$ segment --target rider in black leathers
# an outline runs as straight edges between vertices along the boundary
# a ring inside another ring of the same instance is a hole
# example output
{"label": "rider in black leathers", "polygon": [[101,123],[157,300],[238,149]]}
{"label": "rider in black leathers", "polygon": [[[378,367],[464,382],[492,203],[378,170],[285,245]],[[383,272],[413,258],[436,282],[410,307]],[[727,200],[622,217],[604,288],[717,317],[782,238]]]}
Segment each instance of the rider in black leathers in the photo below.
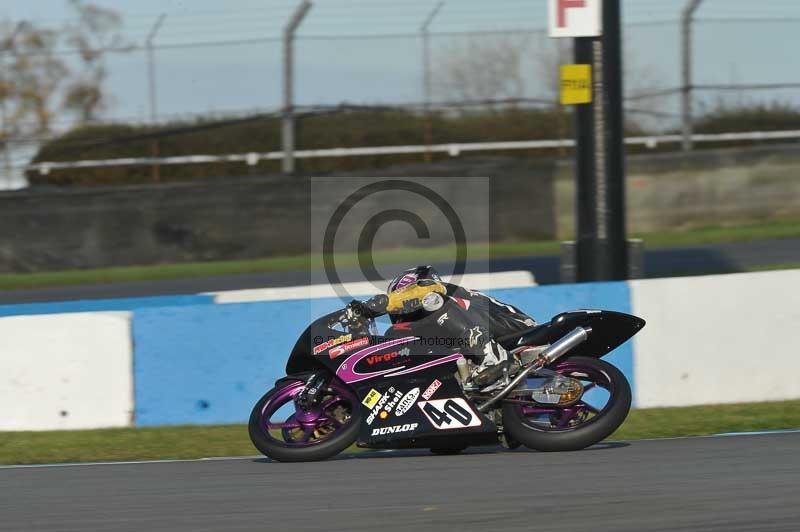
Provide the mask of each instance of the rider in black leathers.
{"label": "rider in black leathers", "polygon": [[495,339],[502,336],[527,329],[536,325],[535,321],[515,307],[497,300],[480,292],[443,282],[436,271],[430,266],[419,266],[403,272],[389,283],[388,297],[374,298],[368,303],[353,301],[349,306],[357,313],[373,317],[388,313],[394,323],[387,336],[404,331],[403,324],[423,320],[432,324],[441,336],[459,339],[466,355],[479,365],[471,377],[473,383],[481,386],[490,383],[501,375],[503,368],[508,366],[508,357],[505,350]]}

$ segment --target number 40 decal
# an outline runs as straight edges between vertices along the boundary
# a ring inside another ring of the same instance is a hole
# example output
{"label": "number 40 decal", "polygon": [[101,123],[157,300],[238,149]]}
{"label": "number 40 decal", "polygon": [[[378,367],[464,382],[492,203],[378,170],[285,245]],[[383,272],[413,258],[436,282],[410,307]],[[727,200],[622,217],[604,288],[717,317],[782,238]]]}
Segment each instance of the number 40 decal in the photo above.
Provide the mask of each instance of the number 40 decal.
{"label": "number 40 decal", "polygon": [[480,418],[463,398],[451,398],[449,399],[440,399],[428,401],[421,401],[417,403],[431,423],[437,428],[442,430],[463,428],[480,426],[481,422]]}

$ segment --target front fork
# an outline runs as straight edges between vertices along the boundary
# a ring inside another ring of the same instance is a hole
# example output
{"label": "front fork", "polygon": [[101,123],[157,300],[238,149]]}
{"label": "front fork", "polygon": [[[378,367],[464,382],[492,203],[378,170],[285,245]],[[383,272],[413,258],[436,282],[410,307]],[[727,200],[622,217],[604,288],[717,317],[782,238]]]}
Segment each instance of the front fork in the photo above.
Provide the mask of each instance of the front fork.
{"label": "front fork", "polygon": [[311,372],[305,380],[305,388],[299,393],[295,399],[295,403],[299,414],[312,412],[317,408],[322,398],[330,380],[330,374],[326,371]]}

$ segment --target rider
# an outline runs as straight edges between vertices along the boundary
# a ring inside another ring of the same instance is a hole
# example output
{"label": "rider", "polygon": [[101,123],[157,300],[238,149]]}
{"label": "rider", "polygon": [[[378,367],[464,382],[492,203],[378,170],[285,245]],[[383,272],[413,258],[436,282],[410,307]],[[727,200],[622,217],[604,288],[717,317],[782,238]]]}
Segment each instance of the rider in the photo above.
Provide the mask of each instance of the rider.
{"label": "rider", "polygon": [[[527,329],[536,325],[535,321],[515,307],[497,300],[480,292],[466,289],[457,285],[443,282],[435,269],[430,266],[418,266],[404,271],[390,282],[387,290],[388,298],[382,298],[385,307],[380,308],[357,301],[352,302],[350,306],[362,314],[375,317],[388,312],[393,323],[392,329],[403,329],[403,323],[416,322],[424,318],[433,323],[446,335],[461,337],[468,356],[479,365],[472,373],[470,380],[479,387],[493,382],[502,375],[503,368],[508,367],[508,356],[506,351],[494,338]],[[466,324],[462,326],[451,309],[460,308],[459,316],[466,316]]]}

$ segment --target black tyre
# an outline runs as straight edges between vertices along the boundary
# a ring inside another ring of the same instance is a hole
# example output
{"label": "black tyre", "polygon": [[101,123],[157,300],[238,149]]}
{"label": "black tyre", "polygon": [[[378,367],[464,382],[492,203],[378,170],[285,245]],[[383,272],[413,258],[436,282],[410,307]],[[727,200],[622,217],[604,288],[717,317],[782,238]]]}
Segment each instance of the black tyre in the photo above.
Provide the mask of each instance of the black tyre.
{"label": "black tyre", "polygon": [[268,392],[254,405],[249,422],[249,435],[254,446],[264,455],[278,461],[291,462],[324,460],[338,454],[356,441],[361,421],[361,409],[355,394],[335,378],[326,389],[318,409],[310,413],[305,413],[295,407],[294,398],[306,386],[301,380],[286,382]]}
{"label": "black tyre", "polygon": [[631,392],[629,383],[620,370],[603,360],[587,357],[571,357],[558,362],[554,369],[560,373],[580,380],[585,383],[586,389],[595,387],[605,389],[608,395],[608,402],[600,408],[593,407],[582,397],[573,406],[560,408],[543,408],[539,406],[522,406],[519,402],[505,401],[502,408],[504,428],[508,436],[529,448],[541,451],[573,451],[588,447],[610,436],[625,421],[631,405]]}

